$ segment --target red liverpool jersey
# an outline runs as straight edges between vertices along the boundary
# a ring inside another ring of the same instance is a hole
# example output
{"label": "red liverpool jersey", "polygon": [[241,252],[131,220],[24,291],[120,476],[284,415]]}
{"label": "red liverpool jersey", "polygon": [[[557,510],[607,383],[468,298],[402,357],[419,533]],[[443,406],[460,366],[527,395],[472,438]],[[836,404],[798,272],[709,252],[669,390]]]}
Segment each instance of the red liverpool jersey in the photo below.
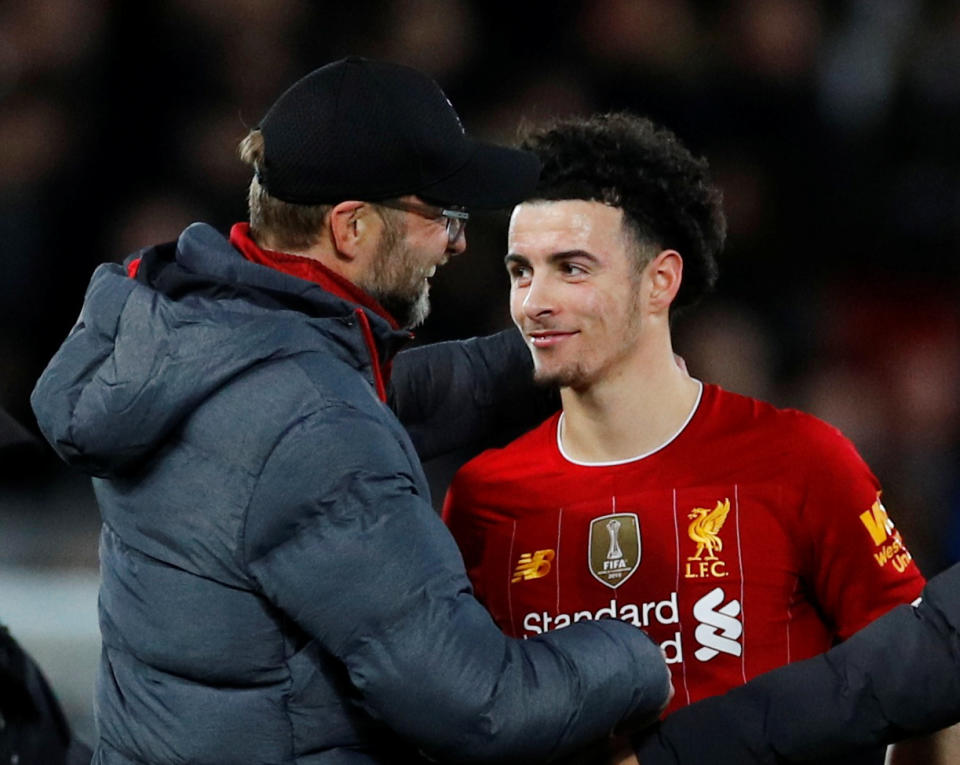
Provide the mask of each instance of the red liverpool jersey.
{"label": "red liverpool jersey", "polygon": [[662,646],[672,670],[676,694],[670,710],[725,691],[766,670],[822,652],[894,606],[915,599],[925,583],[882,504],[879,483],[843,434],[816,418],[794,410],[783,410],[706,384],[692,416],[676,436],[653,452],[616,463],[582,464],[565,457],[558,440],[560,413],[504,448],[483,453],[459,470],[445,500],[444,516],[460,546],[476,592],[505,633],[527,637],[584,619],[617,617],[643,628]]}

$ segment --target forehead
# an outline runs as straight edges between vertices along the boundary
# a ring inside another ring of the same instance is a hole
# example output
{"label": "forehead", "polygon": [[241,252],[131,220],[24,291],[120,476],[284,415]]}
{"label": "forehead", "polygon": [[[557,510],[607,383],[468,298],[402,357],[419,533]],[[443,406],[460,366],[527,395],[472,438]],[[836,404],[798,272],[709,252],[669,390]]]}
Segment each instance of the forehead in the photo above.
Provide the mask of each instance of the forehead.
{"label": "forehead", "polygon": [[511,216],[508,234],[509,252],[526,256],[580,250],[595,253],[607,252],[612,247],[623,247],[622,210],[595,201],[579,200],[525,202],[515,207]]}

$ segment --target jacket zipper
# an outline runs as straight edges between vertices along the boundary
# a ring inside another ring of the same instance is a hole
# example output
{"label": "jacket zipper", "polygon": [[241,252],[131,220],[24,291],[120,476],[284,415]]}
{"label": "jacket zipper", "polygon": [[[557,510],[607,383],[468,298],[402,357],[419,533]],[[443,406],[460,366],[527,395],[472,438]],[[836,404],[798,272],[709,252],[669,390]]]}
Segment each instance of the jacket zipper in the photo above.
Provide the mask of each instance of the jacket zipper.
{"label": "jacket zipper", "polygon": [[356,314],[363,333],[364,339],[371,357],[371,365],[377,396],[381,402],[386,403],[387,399],[385,382],[373,334],[368,317],[362,308],[356,308],[353,312]]}

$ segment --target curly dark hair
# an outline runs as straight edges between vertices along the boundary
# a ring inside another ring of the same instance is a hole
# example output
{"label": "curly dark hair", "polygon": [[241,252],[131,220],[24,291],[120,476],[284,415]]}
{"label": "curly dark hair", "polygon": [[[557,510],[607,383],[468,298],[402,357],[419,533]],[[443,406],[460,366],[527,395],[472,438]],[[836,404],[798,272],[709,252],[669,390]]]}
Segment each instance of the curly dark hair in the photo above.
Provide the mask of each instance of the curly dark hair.
{"label": "curly dark hair", "polygon": [[671,312],[691,305],[714,286],[717,276],[716,256],[724,245],[726,226],[721,193],[709,178],[707,160],[694,157],[672,132],[632,113],[620,112],[583,117],[569,117],[531,131],[523,138],[522,147],[534,151],[544,164],[540,182],[528,201],[577,199],[597,201],[623,209],[625,225],[642,247],[643,266],[649,246],[679,251],[684,261],[683,279]]}

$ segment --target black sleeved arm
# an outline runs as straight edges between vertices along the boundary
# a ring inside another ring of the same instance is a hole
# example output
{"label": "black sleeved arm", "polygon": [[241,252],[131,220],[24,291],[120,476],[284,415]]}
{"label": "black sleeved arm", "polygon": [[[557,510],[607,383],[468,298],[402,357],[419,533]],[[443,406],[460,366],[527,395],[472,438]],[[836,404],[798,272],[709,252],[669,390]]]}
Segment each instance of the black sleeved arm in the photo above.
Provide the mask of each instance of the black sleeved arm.
{"label": "black sleeved arm", "polygon": [[449,341],[422,346],[399,353],[394,362],[389,393],[389,403],[409,433],[421,459],[425,461],[459,450],[475,446],[477,450],[493,443],[503,443],[537,424],[559,407],[557,391],[537,387],[533,382],[531,356],[518,330],[510,329],[489,336],[459,341]]}
{"label": "black sleeved arm", "polygon": [[844,762],[844,757],[867,748],[934,731],[960,721],[960,563],[930,580],[918,605],[895,608],[825,654],[771,671],[724,695],[704,700],[679,711],[634,741],[640,765],[725,765]]}

